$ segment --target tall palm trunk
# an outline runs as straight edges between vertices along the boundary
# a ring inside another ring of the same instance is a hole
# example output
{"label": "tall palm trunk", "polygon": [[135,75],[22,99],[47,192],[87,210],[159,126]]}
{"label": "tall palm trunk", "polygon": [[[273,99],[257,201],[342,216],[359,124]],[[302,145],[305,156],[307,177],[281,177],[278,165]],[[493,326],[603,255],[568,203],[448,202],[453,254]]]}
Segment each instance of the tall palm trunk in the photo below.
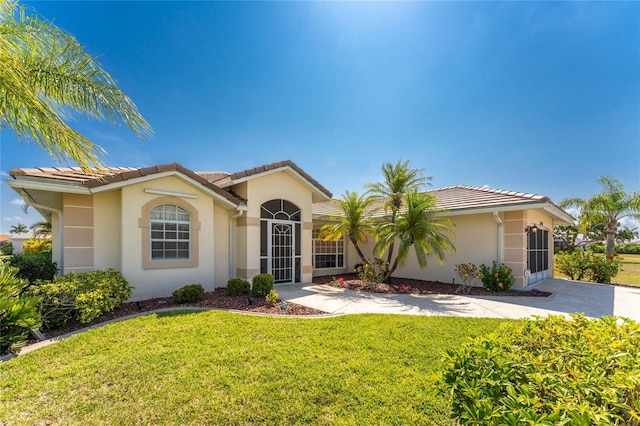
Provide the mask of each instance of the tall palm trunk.
{"label": "tall palm trunk", "polygon": [[617,231],[617,221],[607,223],[605,228],[606,234],[606,247],[605,251],[606,257],[612,257],[615,251],[615,239]]}
{"label": "tall palm trunk", "polygon": [[356,239],[351,235],[349,235],[349,239],[354,246],[355,249],[361,259],[363,263],[370,263],[369,261],[364,255],[360,248]]}

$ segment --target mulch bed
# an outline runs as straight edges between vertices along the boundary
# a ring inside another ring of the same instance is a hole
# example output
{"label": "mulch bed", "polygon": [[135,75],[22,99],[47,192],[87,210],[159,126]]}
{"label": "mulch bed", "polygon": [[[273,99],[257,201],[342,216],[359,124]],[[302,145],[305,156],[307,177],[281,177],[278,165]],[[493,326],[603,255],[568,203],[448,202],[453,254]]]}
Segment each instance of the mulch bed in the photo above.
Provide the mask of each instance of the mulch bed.
{"label": "mulch bed", "polygon": [[[137,302],[124,303],[113,311],[103,315],[89,324],[71,323],[63,328],[43,332],[46,338],[53,338],[82,328],[131,315],[163,308],[202,307],[228,309],[257,313],[277,315],[291,315],[298,316],[327,314],[326,312],[296,304],[287,302],[287,310],[282,310],[281,305],[271,306],[262,298],[257,298],[250,304],[247,296],[228,296],[226,288],[219,288],[214,291],[205,294],[205,300],[196,303],[184,304],[177,304],[169,297],[145,300],[139,307]],[[427,294],[455,294],[458,285],[447,283],[400,278],[392,278],[391,284],[378,284],[373,292],[371,286],[360,281],[355,274],[340,275],[344,280],[344,286],[332,281],[334,277],[328,276],[314,277],[313,282],[317,284],[326,284],[363,292]],[[510,290],[505,292],[491,292],[483,288],[475,287],[470,290],[469,295],[492,296],[546,297],[552,293],[535,290],[527,291]]]}
{"label": "mulch bed", "polygon": [[[392,278],[390,284],[377,284],[373,286],[364,283],[354,274],[346,274],[338,276],[330,276],[314,277],[313,282],[319,284],[327,284],[335,287],[346,288],[357,291],[365,292],[388,293],[427,294],[427,295],[444,294],[451,295],[455,294],[458,285],[447,283],[401,278]],[[488,290],[483,287],[472,287],[467,295],[484,296],[507,296],[530,297],[547,297],[553,293],[533,289],[528,291],[516,290],[510,290],[502,292],[493,292]],[[337,281],[339,278],[343,278],[344,282],[343,284]]]}
{"label": "mulch bed", "polygon": [[144,301],[140,308],[136,302],[124,303],[111,312],[105,314],[88,324],[72,323],[63,328],[52,330],[42,331],[46,338],[53,338],[83,328],[115,319],[139,313],[165,308],[198,307],[229,309],[264,314],[293,315],[297,316],[326,314],[326,312],[296,304],[287,302],[287,310],[282,310],[280,302],[275,306],[269,305],[264,298],[255,298],[250,305],[248,296],[227,296],[227,288],[219,288],[212,292],[205,293],[205,300],[196,303],[180,304],[174,303],[171,297],[150,299]]}

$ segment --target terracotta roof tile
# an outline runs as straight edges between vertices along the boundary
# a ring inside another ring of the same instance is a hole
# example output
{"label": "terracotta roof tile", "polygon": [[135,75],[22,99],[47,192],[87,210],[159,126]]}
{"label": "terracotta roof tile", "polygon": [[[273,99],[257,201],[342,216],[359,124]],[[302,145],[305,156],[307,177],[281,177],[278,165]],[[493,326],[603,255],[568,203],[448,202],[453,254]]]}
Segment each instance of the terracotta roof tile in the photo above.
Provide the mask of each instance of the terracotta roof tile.
{"label": "terracotta roof tile", "polygon": [[[534,202],[546,202],[550,201],[549,197],[533,194],[489,188],[483,188],[463,185],[436,189],[429,192],[436,196],[438,200],[437,204],[438,208],[452,211],[460,210],[510,206],[510,205],[527,204]],[[328,201],[313,204],[313,214],[322,216],[335,215],[337,211],[337,206],[334,201]],[[377,203],[372,206],[370,210],[373,217],[378,217],[386,214],[384,210],[380,209],[381,203]]]}
{"label": "terracotta roof tile", "polygon": [[81,169],[76,167],[52,168],[33,168],[15,169],[11,170],[9,174],[14,178],[19,176],[39,178],[76,183],[80,183],[90,189],[106,185],[160,173],[176,171],[191,178],[234,204],[238,205],[244,202],[243,200],[177,163],[160,165],[142,168],[120,167],[108,167],[101,169],[95,169],[89,172],[85,172]]}

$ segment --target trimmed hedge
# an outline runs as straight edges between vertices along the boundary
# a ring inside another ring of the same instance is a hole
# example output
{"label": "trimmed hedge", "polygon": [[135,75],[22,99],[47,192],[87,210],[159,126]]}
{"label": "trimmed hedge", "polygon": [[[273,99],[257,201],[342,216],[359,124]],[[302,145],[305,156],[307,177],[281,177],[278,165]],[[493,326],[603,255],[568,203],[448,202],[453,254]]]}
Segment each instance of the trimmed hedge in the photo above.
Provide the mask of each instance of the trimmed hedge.
{"label": "trimmed hedge", "polygon": [[172,294],[173,301],[180,304],[183,303],[192,303],[204,300],[205,296],[205,290],[201,284],[190,284],[182,287],[182,288],[175,290]]}
{"label": "trimmed hedge", "polygon": [[10,257],[8,261],[10,265],[19,269],[17,276],[19,278],[28,280],[31,285],[38,280],[45,280],[49,281],[53,280],[58,270],[56,262],[52,262],[51,252],[41,252],[36,254],[16,254]]}
{"label": "trimmed hedge", "polygon": [[238,296],[245,295],[249,294],[250,290],[250,283],[244,279],[238,278],[232,278],[227,283],[227,291],[229,296]]}
{"label": "trimmed hedge", "polygon": [[41,309],[43,326],[48,329],[62,327],[72,320],[76,320],[82,323],[88,323],[97,318],[104,313],[111,311],[129,298],[133,287],[129,285],[121,273],[113,269],[102,271],[98,270],[80,273],[71,273],[57,277],[52,281],[38,281],[29,287],[28,293],[32,295],[42,297]]}
{"label": "trimmed hedge", "polygon": [[253,277],[252,281],[252,285],[251,294],[256,297],[264,297],[268,295],[270,291],[274,289],[274,277],[270,274],[266,273],[262,273]]}
{"label": "trimmed hedge", "polygon": [[452,396],[453,415],[463,424],[483,425],[556,424],[584,425],[597,424],[640,424],[640,325],[632,320],[609,317],[591,320],[581,315],[573,315],[571,320],[558,316],[550,316],[544,319],[523,320],[500,327],[495,333],[474,339],[456,350],[447,351],[442,379],[443,387],[442,392]]}

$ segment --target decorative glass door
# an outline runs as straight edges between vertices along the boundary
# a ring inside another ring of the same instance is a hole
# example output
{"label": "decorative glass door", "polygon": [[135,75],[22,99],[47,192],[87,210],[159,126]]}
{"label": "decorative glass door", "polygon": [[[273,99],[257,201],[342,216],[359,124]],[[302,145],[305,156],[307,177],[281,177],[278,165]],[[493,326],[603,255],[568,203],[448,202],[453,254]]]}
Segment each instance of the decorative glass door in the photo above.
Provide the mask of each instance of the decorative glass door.
{"label": "decorative glass door", "polygon": [[302,258],[301,245],[301,219],[300,210],[293,204],[285,200],[272,200],[263,204],[261,210],[261,232],[260,253],[261,273],[269,273],[273,275],[276,284],[301,282],[301,262]]}

